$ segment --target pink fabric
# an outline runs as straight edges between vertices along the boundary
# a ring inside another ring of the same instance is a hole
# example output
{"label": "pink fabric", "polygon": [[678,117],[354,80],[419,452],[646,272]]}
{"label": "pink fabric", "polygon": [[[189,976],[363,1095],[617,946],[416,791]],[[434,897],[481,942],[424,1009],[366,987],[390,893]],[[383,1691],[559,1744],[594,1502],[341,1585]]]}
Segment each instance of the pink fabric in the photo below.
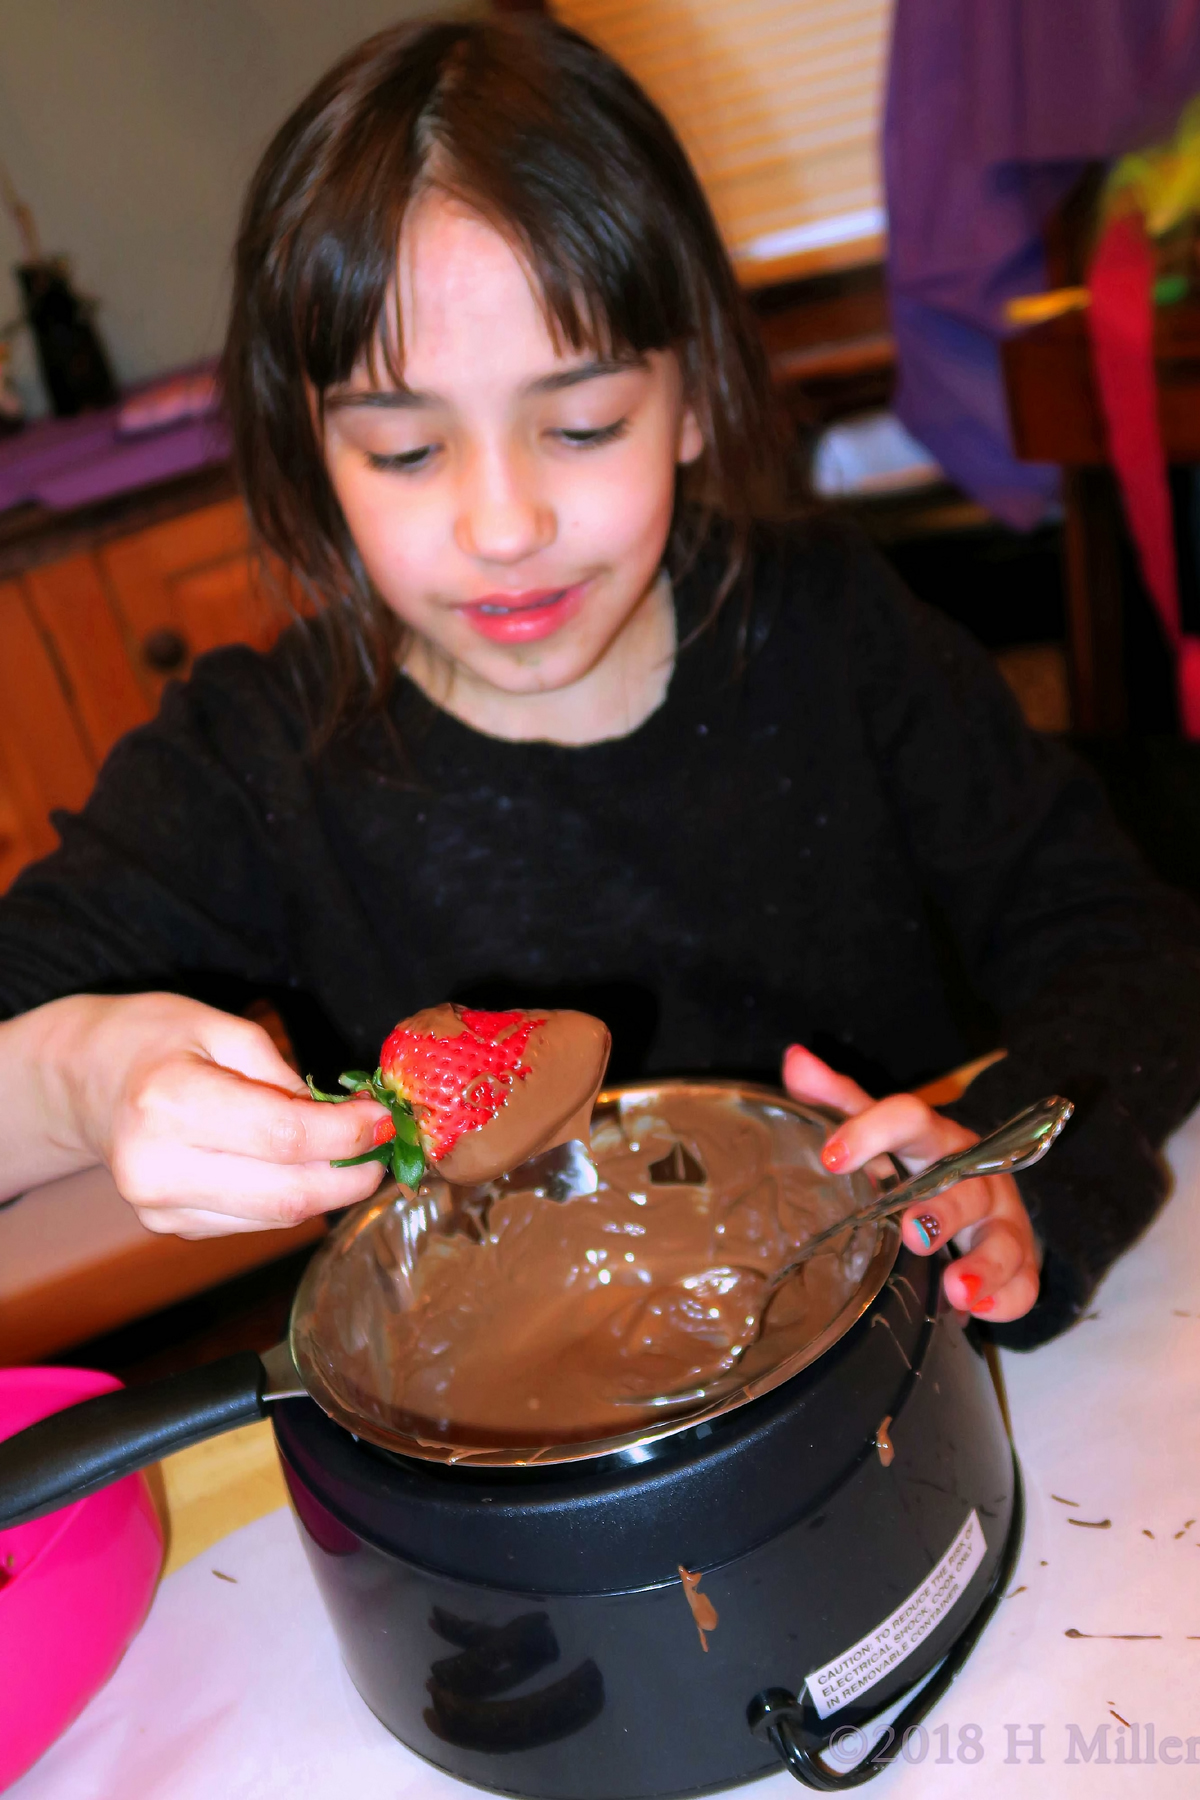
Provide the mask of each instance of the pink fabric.
{"label": "pink fabric", "polygon": [[1200,739],[1200,639],[1183,634],[1170,493],[1165,455],[1158,421],[1154,350],[1154,254],[1139,216],[1129,212],[1114,219],[1101,237],[1090,271],[1091,304],[1088,317],[1094,368],[1109,438],[1109,454],[1120,483],[1126,514],[1146,585],[1175,658],[1181,720],[1185,736]]}
{"label": "pink fabric", "polygon": [[1059,472],[1048,465],[1018,463],[1012,449],[999,357],[1007,299],[1045,287],[1042,226],[1084,167],[1162,137],[1172,129],[1184,104],[1200,89],[1200,0],[895,0],[883,148],[889,226],[888,272],[899,365],[896,411],[951,477],[1003,520],[1022,529],[1038,522],[1056,495]]}

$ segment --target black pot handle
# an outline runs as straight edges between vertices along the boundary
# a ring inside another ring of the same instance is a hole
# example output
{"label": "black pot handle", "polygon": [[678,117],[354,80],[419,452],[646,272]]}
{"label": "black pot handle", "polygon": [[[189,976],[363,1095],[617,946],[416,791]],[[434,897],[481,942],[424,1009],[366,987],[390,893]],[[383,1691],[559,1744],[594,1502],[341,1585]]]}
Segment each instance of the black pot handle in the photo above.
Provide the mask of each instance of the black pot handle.
{"label": "black pot handle", "polygon": [[241,1352],[204,1366],[133,1388],[105,1393],[60,1410],[0,1442],[0,1530],[23,1524],[95,1493],[121,1477],[184,1447],[265,1416],[263,1394],[267,1376],[261,1359],[252,1352]]}
{"label": "black pot handle", "polygon": [[[823,1725],[811,1704],[784,1689],[768,1689],[759,1694],[748,1708],[748,1722],[755,1735],[768,1740],[789,1772],[802,1784],[816,1791],[835,1792],[862,1785],[890,1767],[892,1758],[874,1759],[873,1748],[857,1766],[841,1774],[821,1760],[838,1728],[814,1730],[814,1724]],[[903,1742],[905,1732],[925,1718],[949,1689],[994,1613],[1014,1572],[1022,1538],[1024,1519],[1023,1485],[1015,1454],[1013,1464],[1015,1482],[1013,1510],[1003,1552],[981,1604],[932,1676],[892,1722],[893,1742]]]}

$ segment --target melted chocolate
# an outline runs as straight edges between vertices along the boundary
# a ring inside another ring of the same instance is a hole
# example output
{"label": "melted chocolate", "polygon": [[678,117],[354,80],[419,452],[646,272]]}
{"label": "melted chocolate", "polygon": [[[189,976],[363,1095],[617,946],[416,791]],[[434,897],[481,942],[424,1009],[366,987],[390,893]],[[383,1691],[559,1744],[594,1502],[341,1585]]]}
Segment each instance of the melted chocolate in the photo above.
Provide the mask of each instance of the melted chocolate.
{"label": "melted chocolate", "polygon": [[[601,1176],[599,1192],[562,1203],[498,1184],[463,1189],[429,1178],[415,1203],[394,1209],[345,1267],[338,1359],[364,1414],[420,1420],[420,1436],[468,1443],[480,1437],[527,1444],[616,1435],[634,1429],[654,1398],[711,1381],[735,1365],[740,1349],[756,1337],[769,1279],[807,1235],[842,1216],[854,1204],[844,1183],[818,1164],[821,1134],[781,1109],[745,1105],[718,1089],[624,1096],[594,1120],[590,1146]],[[861,1277],[867,1254],[856,1237],[853,1249],[815,1256],[770,1301],[762,1332],[814,1337],[837,1315]]]}
{"label": "melted chocolate", "polygon": [[704,1577],[702,1572],[693,1572],[678,1564],[678,1571],[685,1595],[697,1629],[702,1650],[707,1653],[708,1647],[707,1634],[716,1629],[719,1622],[719,1615],[710,1598],[700,1591],[700,1583]]}
{"label": "melted chocolate", "polygon": [[[531,1017],[538,1019],[522,1057],[519,1075],[510,1085],[500,1110],[486,1123],[463,1134],[436,1166],[447,1182],[473,1184],[491,1180],[542,1151],[575,1137],[586,1137],[588,1123],[607,1063],[612,1038],[602,1020],[570,1010],[551,1011],[514,1013],[514,1026]],[[460,1008],[448,1003],[424,1010],[405,1023],[415,1031],[446,1039],[461,1035],[464,1029]]]}

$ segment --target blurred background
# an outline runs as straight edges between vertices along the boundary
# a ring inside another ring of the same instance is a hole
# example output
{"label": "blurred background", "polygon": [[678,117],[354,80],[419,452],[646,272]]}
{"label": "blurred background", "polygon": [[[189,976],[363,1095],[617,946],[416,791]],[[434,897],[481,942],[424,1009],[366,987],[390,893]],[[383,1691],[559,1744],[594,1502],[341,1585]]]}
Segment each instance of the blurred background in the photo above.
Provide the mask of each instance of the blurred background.
{"label": "blurred background", "polygon": [[[68,254],[81,290],[101,301],[97,323],[120,384],[131,385],[216,352],[222,336],[230,250],[242,191],[274,128],[338,55],[386,24],[430,9],[391,0],[103,0],[0,0],[0,162],[34,215],[46,252]],[[0,322],[17,317],[23,303],[12,268],[22,260],[22,246],[10,209],[0,211]],[[31,413],[48,409],[31,334],[22,331],[13,337],[15,385]]]}
{"label": "blurred background", "polygon": [[[798,490],[857,519],[919,596],[960,620],[987,645],[1034,728],[1067,739],[1099,769],[1119,815],[1161,874],[1200,895],[1200,267],[1200,0],[706,0],[555,0],[554,13],[609,48],[663,105],[695,160],[762,332],[795,439]],[[285,615],[253,560],[211,380],[227,302],[230,251],[243,187],[276,125],[338,53],[398,18],[478,9],[361,0],[0,0],[0,885],[55,844],[51,810],[81,805],[112,742],[153,711],[164,683],[220,642],[270,643]],[[76,1232],[56,1231],[53,1269],[31,1204],[0,1215],[0,1361],[44,1356],[177,1301],[213,1323],[212,1285],[304,1243],[148,1239],[118,1200],[79,1191]],[[154,1355],[140,1337],[90,1359],[126,1372]],[[285,1267],[263,1304],[279,1309],[295,1275]]]}

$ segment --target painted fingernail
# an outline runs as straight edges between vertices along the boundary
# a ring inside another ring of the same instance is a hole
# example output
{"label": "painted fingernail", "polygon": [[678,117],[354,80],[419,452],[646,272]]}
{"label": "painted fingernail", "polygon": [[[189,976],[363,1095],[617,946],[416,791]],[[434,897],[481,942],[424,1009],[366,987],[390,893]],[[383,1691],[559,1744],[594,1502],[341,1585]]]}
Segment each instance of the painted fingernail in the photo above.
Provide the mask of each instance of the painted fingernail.
{"label": "painted fingernail", "polygon": [[934,1214],[926,1214],[915,1217],[911,1222],[923,1248],[927,1250],[931,1248],[940,1236],[942,1228],[940,1220]]}
{"label": "painted fingernail", "polygon": [[847,1147],[841,1139],[835,1137],[827,1142],[821,1153],[821,1159],[825,1167],[831,1171],[836,1171],[843,1167],[849,1159],[849,1152]]}
{"label": "painted fingernail", "polygon": [[971,1273],[961,1273],[958,1278],[968,1309],[973,1309],[973,1303],[982,1285],[982,1279],[979,1275]]}
{"label": "painted fingernail", "polygon": [[994,1307],[994,1298],[989,1296],[976,1301],[971,1308],[971,1311],[976,1314],[989,1312]]}

